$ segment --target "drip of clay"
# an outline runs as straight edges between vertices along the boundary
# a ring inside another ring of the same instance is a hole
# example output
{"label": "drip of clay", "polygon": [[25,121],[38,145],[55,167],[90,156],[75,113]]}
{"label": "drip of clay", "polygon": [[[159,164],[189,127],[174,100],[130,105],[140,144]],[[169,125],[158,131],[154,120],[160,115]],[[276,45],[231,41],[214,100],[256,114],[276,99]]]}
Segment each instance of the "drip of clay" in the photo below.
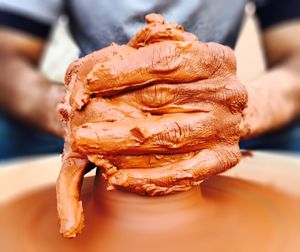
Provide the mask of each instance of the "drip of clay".
{"label": "drip of clay", "polygon": [[103,175],[107,182],[107,190],[119,189],[145,195],[165,195],[188,190],[209,177],[224,171],[237,164],[241,156],[238,144],[240,136],[239,126],[242,118],[242,112],[246,105],[247,95],[245,88],[236,78],[236,63],[233,51],[229,48],[216,43],[206,43],[199,41],[195,35],[184,31],[184,27],[171,23],[167,23],[159,14],[146,15],[147,26],[139,31],[126,45],[113,45],[90,54],[74,62],[67,71],[65,81],[67,92],[64,103],[60,107],[60,113],[65,123],[66,133],[62,168],[57,183],[57,205],[61,228],[60,232],[67,238],[73,237],[80,233],[84,225],[84,218],[82,204],[80,200],[80,189],[84,174],[95,166],[103,169]]}

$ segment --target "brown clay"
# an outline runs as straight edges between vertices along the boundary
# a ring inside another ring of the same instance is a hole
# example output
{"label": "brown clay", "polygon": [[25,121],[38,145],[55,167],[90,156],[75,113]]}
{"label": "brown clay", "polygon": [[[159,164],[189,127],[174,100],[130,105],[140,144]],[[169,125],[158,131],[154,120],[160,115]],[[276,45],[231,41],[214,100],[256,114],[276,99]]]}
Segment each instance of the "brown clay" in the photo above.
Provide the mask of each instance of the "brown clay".
{"label": "brown clay", "polygon": [[238,145],[240,134],[239,126],[247,100],[246,88],[237,80],[235,58],[231,49],[216,43],[202,43],[193,34],[185,32],[182,26],[166,23],[160,15],[151,14],[146,17],[147,26],[141,30],[125,45],[113,45],[88,55],[72,64],[67,71],[65,81],[67,93],[64,103],[60,106],[60,112],[66,125],[66,134],[62,168],[57,184],[57,205],[62,234],[68,238],[75,236],[82,231],[84,220],[82,204],[80,200],[80,187],[84,174],[96,165],[104,170],[108,190],[120,189],[145,195],[165,195],[188,190],[210,176],[224,171],[236,165],[241,157]]}
{"label": "brown clay", "polygon": [[[213,43],[201,43],[193,34],[185,32],[182,26],[166,23],[161,16],[152,14],[147,16],[147,26],[140,31],[125,46],[114,45],[91,54],[73,63],[66,74],[67,96],[59,110],[66,124],[66,134],[62,168],[55,191],[54,187],[45,188],[18,198],[0,207],[0,250],[8,252],[51,251],[199,251],[300,251],[300,243],[298,238],[300,230],[300,200],[260,185],[219,176],[209,177],[232,167],[239,161],[241,155],[238,146],[242,113],[247,100],[245,88],[237,81],[234,55],[229,48]],[[78,238],[70,240],[62,238],[57,231],[59,225],[56,214],[56,195],[61,232],[67,239],[80,233],[84,225],[83,206],[85,210],[85,228]],[[94,185],[94,178],[86,178],[83,182],[83,175],[95,166],[99,167]],[[253,135],[246,122],[241,128],[242,136]],[[148,195],[163,195],[155,197],[146,197],[125,191]],[[200,186],[194,186],[205,180]],[[107,192],[115,188],[122,189]]]}
{"label": "brown clay", "polygon": [[299,235],[300,229],[300,200],[288,196],[266,187],[236,179],[216,176],[209,179],[188,191],[161,197],[146,197],[118,190],[106,192],[105,184],[99,173],[94,186],[94,178],[86,178],[83,183],[82,196],[86,219],[86,226],[81,235],[74,239],[64,239],[58,232],[59,225],[57,219],[55,190],[53,186],[35,191],[14,200],[0,208],[0,250],[7,252],[22,252],[41,251],[45,252],[110,251],[157,251],[209,251],[251,251],[264,252],[299,251],[300,247]]}

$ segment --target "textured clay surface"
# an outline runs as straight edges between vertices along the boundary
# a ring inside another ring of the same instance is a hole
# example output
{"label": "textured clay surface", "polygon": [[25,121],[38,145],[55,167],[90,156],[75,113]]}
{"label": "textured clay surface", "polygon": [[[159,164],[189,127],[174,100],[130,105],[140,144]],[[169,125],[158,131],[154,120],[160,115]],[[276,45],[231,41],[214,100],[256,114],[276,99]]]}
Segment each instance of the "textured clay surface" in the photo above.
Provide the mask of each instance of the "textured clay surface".
{"label": "textured clay surface", "polygon": [[142,29],[125,45],[112,45],[88,55],[71,64],[66,74],[65,82],[67,93],[64,101],[59,110],[65,124],[66,134],[62,168],[57,183],[57,205],[62,234],[68,238],[76,236],[83,228],[84,218],[82,204],[80,200],[80,188],[84,174],[95,166],[101,168],[109,190],[120,189],[144,195],[165,195],[188,190],[210,176],[223,172],[237,164],[241,156],[238,144],[240,136],[239,126],[242,118],[242,112],[247,102],[247,93],[245,87],[237,80],[235,55],[231,49],[216,43],[206,43],[199,41],[195,35],[184,31],[182,26],[172,23],[166,23],[160,15],[151,14],[146,16],[147,26]]}

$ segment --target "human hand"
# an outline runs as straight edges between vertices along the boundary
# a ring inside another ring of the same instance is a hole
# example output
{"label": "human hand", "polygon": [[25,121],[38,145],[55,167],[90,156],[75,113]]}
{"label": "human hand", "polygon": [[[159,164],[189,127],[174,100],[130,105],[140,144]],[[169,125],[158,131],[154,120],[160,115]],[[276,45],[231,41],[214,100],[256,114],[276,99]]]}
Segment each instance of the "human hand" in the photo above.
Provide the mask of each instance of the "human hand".
{"label": "human hand", "polygon": [[[238,145],[239,139],[239,126],[247,99],[245,88],[236,78],[236,64],[234,54],[230,48],[214,43],[205,43],[198,41],[194,35],[183,31],[183,27],[165,23],[159,15],[147,16],[148,26],[140,32],[125,46],[114,45],[93,53],[78,61],[72,65],[66,75],[66,84],[68,88],[66,99],[60,110],[67,125],[67,131],[63,162],[63,168],[57,185],[59,217],[62,221],[61,232],[68,237],[74,236],[82,229],[82,207],[78,208],[79,196],[79,188],[84,174],[88,169],[89,161],[105,170],[104,175],[108,183],[108,189],[119,188],[142,194],[155,195],[163,195],[185,190],[199,184],[203,179],[232,167],[239,161],[240,153]],[[70,211],[75,214],[70,217]]]}

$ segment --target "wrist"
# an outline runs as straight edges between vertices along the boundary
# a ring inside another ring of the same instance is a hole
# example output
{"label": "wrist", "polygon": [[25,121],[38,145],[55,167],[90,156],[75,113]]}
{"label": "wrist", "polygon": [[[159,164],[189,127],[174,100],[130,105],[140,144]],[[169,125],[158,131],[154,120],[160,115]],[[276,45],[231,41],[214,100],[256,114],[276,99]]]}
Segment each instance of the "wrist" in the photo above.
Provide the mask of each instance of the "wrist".
{"label": "wrist", "polygon": [[294,119],[298,115],[299,117],[299,92],[300,94],[298,78],[282,67],[279,67],[264,74],[260,77],[252,81],[245,84],[248,95],[248,101],[247,106],[243,113],[243,119],[240,126],[241,130],[241,138],[248,138],[256,136],[271,130],[277,129],[287,124]]}

